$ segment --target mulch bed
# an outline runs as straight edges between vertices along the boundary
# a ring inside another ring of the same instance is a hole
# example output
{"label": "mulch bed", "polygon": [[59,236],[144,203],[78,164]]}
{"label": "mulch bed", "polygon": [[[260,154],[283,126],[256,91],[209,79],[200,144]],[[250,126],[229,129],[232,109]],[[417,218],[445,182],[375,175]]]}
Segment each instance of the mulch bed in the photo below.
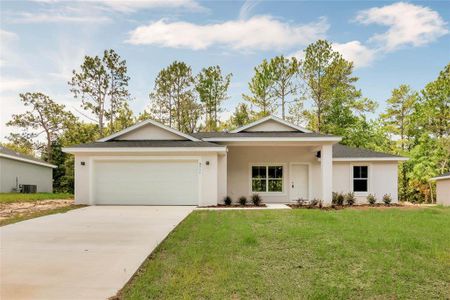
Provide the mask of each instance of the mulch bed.
{"label": "mulch bed", "polygon": [[233,205],[217,204],[219,205],[204,206],[200,206],[200,208],[255,208],[266,207],[266,205],[265,204],[261,204],[257,206],[252,204],[250,205]]}
{"label": "mulch bed", "polygon": [[393,207],[412,208],[416,208],[416,206],[407,206],[396,203],[390,204],[391,205],[387,205],[380,203],[378,203],[373,205],[367,204],[358,204],[350,206],[348,205],[335,205],[324,207],[315,206],[309,205],[289,204],[285,204],[288,206],[292,208],[293,209],[313,209],[332,210],[338,210],[350,208],[353,209],[361,209],[376,208],[385,209]]}

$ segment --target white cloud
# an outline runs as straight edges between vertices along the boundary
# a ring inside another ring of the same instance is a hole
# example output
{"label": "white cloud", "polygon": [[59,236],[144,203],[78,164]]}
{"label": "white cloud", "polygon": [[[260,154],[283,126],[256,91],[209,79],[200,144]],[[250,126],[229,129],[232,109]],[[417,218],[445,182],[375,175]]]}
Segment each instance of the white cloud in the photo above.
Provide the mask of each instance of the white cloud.
{"label": "white cloud", "polygon": [[370,65],[374,60],[378,51],[367,47],[360,42],[355,40],[356,41],[352,41],[345,43],[333,43],[332,46],[334,50],[342,54],[343,58],[350,61],[354,63],[355,68],[365,67]]}
{"label": "white cloud", "polygon": [[156,45],[175,48],[187,48],[196,50],[205,49],[215,45],[219,45],[231,48],[235,50],[258,50],[281,49],[289,48],[300,45],[304,45],[316,40],[324,37],[329,26],[325,18],[321,18],[316,22],[303,25],[282,22],[270,16],[258,16],[245,20],[236,20],[219,23],[202,25],[186,22],[170,22],[163,19],[152,23],[148,25],[140,26],[131,32],[127,42],[136,45]]}
{"label": "white cloud", "polygon": [[19,39],[18,35],[13,32],[8,31],[0,29],[0,66],[4,66],[8,64],[11,59],[12,54],[11,45],[13,43],[17,40]]}
{"label": "white cloud", "polygon": [[34,80],[23,79],[19,79],[5,78],[2,77],[0,80],[0,92],[4,92],[19,91],[36,83]]}
{"label": "white cloud", "polygon": [[199,4],[199,3],[193,0],[127,0],[101,0],[95,1],[95,0],[91,2],[97,2],[112,9],[116,11],[127,13],[133,12],[144,9],[167,8],[183,8],[191,10],[199,10],[203,9]]}
{"label": "white cloud", "polygon": [[426,7],[403,2],[399,2],[393,4],[381,7],[376,7],[359,12],[356,18],[357,21],[363,24],[376,24],[388,26],[389,28],[386,32],[374,35],[370,41],[378,42],[385,51],[392,51],[404,45],[420,46],[430,43],[442,36],[448,34],[447,24],[441,17],[438,12]]}
{"label": "white cloud", "polygon": [[48,11],[36,13],[22,12],[15,14],[11,20],[12,23],[23,23],[25,24],[40,23],[102,23],[110,21],[110,17],[93,14],[81,13],[75,13],[71,11],[63,10],[48,10]]}
{"label": "white cloud", "polygon": [[239,18],[242,19],[246,19],[250,17],[251,13],[255,7],[259,4],[260,1],[258,0],[248,0],[244,2],[244,3],[241,7],[239,13]]}

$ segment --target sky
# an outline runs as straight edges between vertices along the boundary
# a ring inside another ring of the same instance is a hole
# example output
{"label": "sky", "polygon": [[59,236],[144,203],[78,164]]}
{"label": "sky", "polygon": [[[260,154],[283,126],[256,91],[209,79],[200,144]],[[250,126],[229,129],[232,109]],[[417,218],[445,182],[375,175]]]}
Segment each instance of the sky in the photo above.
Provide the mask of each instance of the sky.
{"label": "sky", "polygon": [[83,119],[80,101],[73,98],[68,85],[73,69],[78,70],[84,56],[101,55],[105,49],[114,49],[127,63],[132,98],[131,107],[137,115],[149,105],[148,93],[152,90],[157,73],[175,60],[183,61],[192,66],[194,74],[211,65],[219,65],[225,73],[233,73],[232,81],[222,117],[227,118],[242,99],[242,93],[248,93],[248,84],[253,74],[253,68],[263,60],[279,55],[302,57],[302,51],[309,44],[319,39],[328,39],[345,58],[354,62],[356,76],[360,78],[356,85],[365,96],[379,103],[378,112],[383,110],[392,89],[406,83],[416,90],[420,90],[427,83],[435,79],[446,64],[450,63],[450,1],[399,2],[381,1],[227,1],[167,0],[143,0],[133,1],[111,0],[69,1],[58,0],[8,1],[0,0],[0,140],[16,129],[4,126],[12,114],[26,111],[19,101],[19,92],[43,92],[59,103],[63,104],[76,115]]}

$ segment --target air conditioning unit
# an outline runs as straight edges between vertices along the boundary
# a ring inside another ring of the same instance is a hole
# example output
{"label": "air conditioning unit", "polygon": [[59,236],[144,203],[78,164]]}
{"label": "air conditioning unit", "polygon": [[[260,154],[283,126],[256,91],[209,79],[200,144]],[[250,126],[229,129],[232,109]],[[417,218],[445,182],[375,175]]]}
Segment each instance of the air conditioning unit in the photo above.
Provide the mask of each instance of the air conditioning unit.
{"label": "air conditioning unit", "polygon": [[37,185],[31,185],[24,184],[20,185],[20,192],[23,193],[36,193],[37,191]]}

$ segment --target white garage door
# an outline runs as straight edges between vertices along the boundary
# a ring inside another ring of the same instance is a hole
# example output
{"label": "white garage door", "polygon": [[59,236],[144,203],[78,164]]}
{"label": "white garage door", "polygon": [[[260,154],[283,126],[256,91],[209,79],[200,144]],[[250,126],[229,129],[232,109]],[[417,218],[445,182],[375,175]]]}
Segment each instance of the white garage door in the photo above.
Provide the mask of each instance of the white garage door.
{"label": "white garage door", "polygon": [[93,195],[95,204],[125,205],[198,205],[199,189],[199,169],[197,161],[173,161],[126,160],[122,161],[97,161],[94,163],[93,186]]}

